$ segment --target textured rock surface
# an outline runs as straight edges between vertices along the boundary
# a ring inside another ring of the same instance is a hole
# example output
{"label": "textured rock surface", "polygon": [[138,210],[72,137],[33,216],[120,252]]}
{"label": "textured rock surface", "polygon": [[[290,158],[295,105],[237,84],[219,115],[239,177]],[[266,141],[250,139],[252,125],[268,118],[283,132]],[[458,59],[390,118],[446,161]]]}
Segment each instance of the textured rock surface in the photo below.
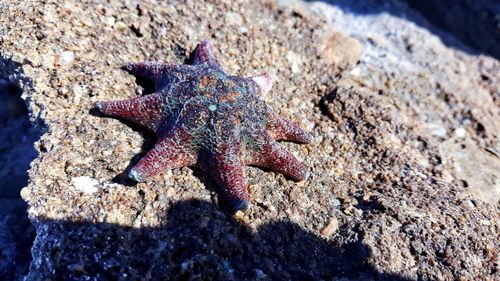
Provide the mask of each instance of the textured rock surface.
{"label": "textured rock surface", "polygon": [[[374,1],[364,1],[353,3],[349,1],[335,1],[337,6],[330,6],[319,2],[312,5],[313,10],[328,17],[334,27],[358,39],[363,43],[364,51],[359,64],[350,74],[353,80],[362,86],[380,94],[392,97],[396,103],[400,122],[409,126],[409,130],[416,133],[422,138],[418,141],[435,146],[441,150],[440,159],[419,159],[425,166],[441,163],[424,163],[430,161],[441,162],[442,166],[449,164],[453,165],[454,175],[443,175],[443,179],[457,179],[463,181],[469,192],[478,195],[482,200],[495,204],[500,198],[500,179],[496,171],[500,166],[499,156],[500,146],[499,135],[500,129],[498,99],[500,82],[498,76],[500,68],[498,61],[492,58],[483,56],[472,56],[444,45],[443,40],[463,50],[470,51],[466,46],[447,34],[434,29],[415,12],[411,11],[406,5],[397,1],[388,2],[384,5],[376,5]],[[407,21],[392,15],[402,15],[402,11],[406,11]],[[472,164],[464,159],[478,159]],[[435,31],[434,35],[425,27]]]}
{"label": "textured rock surface", "polygon": [[[91,5],[51,1],[42,6],[8,1],[0,5],[1,40],[2,60],[1,74],[19,82],[25,92],[33,122],[45,127],[46,133],[36,145],[41,155],[32,165],[29,186],[22,191],[37,232],[28,279],[116,279],[131,280],[139,278],[201,279],[329,279],[344,277],[351,279],[498,279],[498,177],[482,168],[498,166],[498,70],[498,62],[488,57],[477,57],[449,48],[423,28],[388,14],[365,16],[349,13],[341,1],[330,7],[323,3],[312,3],[313,11],[301,4],[285,2],[254,5],[232,1],[178,4],[122,1]],[[282,115],[296,120],[315,137],[310,145],[285,144],[310,169],[310,176],[306,182],[294,183],[275,173],[248,167],[247,174],[254,205],[250,212],[232,215],[214,183],[199,171],[187,168],[173,170],[134,186],[123,174],[155,141],[147,132],[114,119],[101,119],[88,112],[95,101],[120,99],[140,95],[143,88],[119,68],[125,61],[155,60],[180,64],[202,38],[211,38],[228,72],[249,75],[268,70],[277,78],[267,102]],[[461,173],[460,159],[487,159],[478,153],[489,154],[491,163],[471,165],[478,173]],[[383,7],[408,12],[414,20],[424,21],[402,4],[390,2]],[[363,1],[367,7],[378,7],[376,3]],[[327,22],[340,32],[332,32]]]}

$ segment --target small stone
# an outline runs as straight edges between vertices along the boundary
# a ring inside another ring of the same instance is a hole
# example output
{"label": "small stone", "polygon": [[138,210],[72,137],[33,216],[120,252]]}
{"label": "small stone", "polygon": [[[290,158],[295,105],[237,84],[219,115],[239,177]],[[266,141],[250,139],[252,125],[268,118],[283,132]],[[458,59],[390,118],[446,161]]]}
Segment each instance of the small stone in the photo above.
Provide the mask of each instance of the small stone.
{"label": "small stone", "polygon": [[59,54],[55,56],[55,64],[58,65],[64,66],[69,65],[74,62],[75,55],[73,51],[64,51]]}
{"label": "small stone", "polygon": [[25,199],[26,201],[27,199],[30,194],[30,193],[29,189],[25,187],[26,188],[22,188],[20,192],[21,198]]}
{"label": "small stone", "polygon": [[193,263],[192,260],[187,260],[183,262],[182,262],[180,266],[180,267],[182,271],[183,272],[184,272],[193,267]]}
{"label": "small stone", "polygon": [[436,123],[430,123],[426,124],[426,126],[429,130],[432,135],[443,138],[447,136],[447,131],[442,124]]}
{"label": "small stone", "polygon": [[99,183],[98,182],[97,180],[87,176],[82,176],[80,177],[73,177],[71,181],[73,186],[78,190],[84,192],[82,193],[90,194],[94,193],[98,191],[98,188],[95,186]]}
{"label": "small stone", "polygon": [[239,211],[235,212],[234,217],[235,219],[241,221],[242,219],[243,221],[245,217],[245,213],[243,211],[237,210]]}
{"label": "small stone", "polygon": [[231,12],[227,12],[225,16],[226,20],[226,21],[228,25],[239,26],[243,25],[243,17],[238,13]]}
{"label": "small stone", "polygon": [[346,215],[354,215],[356,212],[356,208],[353,206],[352,205],[348,205],[343,211]]}
{"label": "small stone", "polygon": [[267,278],[267,274],[265,274],[262,270],[258,269],[254,269],[255,277],[258,279],[263,279]]}
{"label": "small stone", "polygon": [[83,94],[83,88],[79,85],[77,84],[73,86],[73,92],[74,96],[73,101],[75,103],[79,103]]}
{"label": "small stone", "polygon": [[327,225],[322,229],[320,233],[325,236],[330,236],[335,233],[338,229],[339,225],[338,219],[334,217],[331,217],[328,221]]}
{"label": "small stone", "polygon": [[115,27],[113,28],[119,31],[123,31],[127,29],[128,29],[128,27],[124,22],[120,21],[119,21],[115,23],[113,27]]}
{"label": "small stone", "polygon": [[244,26],[243,26],[241,27],[240,28],[240,32],[243,34],[247,34],[249,30],[248,31],[248,27]]}
{"label": "small stone", "polygon": [[366,192],[365,194],[364,192],[363,199],[362,197],[363,201],[368,202],[370,199],[372,195],[372,193],[370,192]]}
{"label": "small stone", "polygon": [[84,272],[84,266],[85,265],[77,263],[79,264],[72,264],[68,266],[68,270],[70,271],[77,272],[79,273]]}
{"label": "small stone", "polygon": [[116,19],[113,17],[107,17],[105,21],[106,25],[113,27],[115,24]]}
{"label": "small stone", "polygon": [[335,65],[337,67],[344,69],[349,69],[353,67],[359,61],[361,54],[362,50],[362,46],[360,42],[356,39],[337,32],[333,32],[324,42],[321,52],[322,57],[327,63]]}
{"label": "small stone", "polygon": [[300,71],[300,66],[299,66],[301,61],[299,56],[295,53],[293,51],[289,51],[286,56],[286,58],[290,64],[292,73],[299,73]]}
{"label": "small stone", "polygon": [[465,137],[466,135],[466,130],[463,128],[457,128],[454,132],[455,136],[461,138]]}

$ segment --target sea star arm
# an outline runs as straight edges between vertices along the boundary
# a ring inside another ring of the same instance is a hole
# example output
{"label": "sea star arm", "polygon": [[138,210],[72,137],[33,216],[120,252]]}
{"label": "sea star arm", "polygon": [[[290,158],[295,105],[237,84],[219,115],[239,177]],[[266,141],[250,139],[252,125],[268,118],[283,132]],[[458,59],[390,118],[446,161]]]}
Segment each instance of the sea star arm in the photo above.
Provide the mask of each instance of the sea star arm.
{"label": "sea star arm", "polygon": [[295,142],[302,143],[309,143],[311,140],[311,135],[304,130],[299,126],[293,122],[285,118],[279,116],[275,114],[271,114],[269,120],[267,127],[268,133],[276,140],[282,140]]}
{"label": "sea star arm", "polygon": [[142,77],[149,80],[153,82],[155,87],[155,90],[158,91],[176,80],[191,78],[191,74],[193,70],[192,66],[186,65],[173,65],[155,62],[146,61],[148,62],[130,62],[124,65],[123,69],[132,74],[136,76]]}
{"label": "sea star arm", "polygon": [[178,168],[186,166],[191,166],[196,164],[196,158],[192,152],[185,146],[190,136],[185,132],[179,129],[173,131],[165,137],[159,140],[153,149],[148,152],[128,173],[128,177],[138,182],[141,182],[158,174],[169,169]]}
{"label": "sea star arm", "polygon": [[251,206],[249,193],[247,189],[248,185],[244,173],[245,164],[241,157],[242,154],[241,145],[237,144],[227,145],[227,144],[220,148],[214,157],[214,166],[211,173],[214,178],[227,194],[228,198],[230,202],[236,210],[248,210]]}
{"label": "sea star arm", "polygon": [[132,98],[124,100],[112,101],[105,101],[97,102],[95,106],[99,111],[107,115],[122,118],[133,122],[143,126],[153,131],[154,131],[158,128],[160,121],[159,116],[161,116],[161,107],[164,102],[164,96],[157,94],[153,94],[144,96]]}
{"label": "sea star arm", "polygon": [[304,180],[307,176],[307,168],[301,163],[291,154],[269,136],[265,136],[264,139],[264,143],[259,150],[248,153],[246,157],[246,164],[266,168],[290,177],[295,180],[300,181]]}
{"label": "sea star arm", "polygon": [[220,66],[219,61],[211,44],[209,40],[206,39],[201,42],[198,45],[195,50],[193,55],[192,64],[195,65],[206,64],[212,67],[220,68]]}

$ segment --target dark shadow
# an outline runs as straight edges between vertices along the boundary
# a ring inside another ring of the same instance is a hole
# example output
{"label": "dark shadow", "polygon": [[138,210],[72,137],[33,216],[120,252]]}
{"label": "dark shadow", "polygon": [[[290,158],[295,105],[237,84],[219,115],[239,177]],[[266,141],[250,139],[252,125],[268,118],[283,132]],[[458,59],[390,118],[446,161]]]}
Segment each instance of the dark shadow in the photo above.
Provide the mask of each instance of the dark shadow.
{"label": "dark shadow", "polygon": [[219,186],[215,180],[210,177],[207,173],[196,167],[189,167],[193,171],[193,175],[201,181],[206,188],[206,189],[210,191],[211,197],[211,203],[219,207],[222,212],[229,213],[234,212],[234,208],[233,208],[228,200],[226,195],[222,189]]}
{"label": "dark shadow", "polygon": [[123,66],[122,69],[123,71],[127,72],[131,75],[134,76],[137,84],[138,85],[143,88],[142,95],[144,95],[142,96],[151,94],[155,92],[155,89],[153,81],[150,80],[139,75],[135,75],[127,70],[125,66]]}
{"label": "dark shadow", "polygon": [[500,2],[496,0],[461,1],[453,0],[428,1],[410,0],[405,0],[409,5],[418,11],[431,23],[454,36],[477,51],[494,57],[500,60]]}
{"label": "dark shadow", "polygon": [[209,203],[197,200],[177,202],[170,207],[166,215],[166,225],[158,227],[137,229],[104,223],[96,224],[88,222],[70,222],[47,220],[40,221],[44,226],[44,235],[34,244],[33,251],[37,259],[31,264],[29,280],[43,280],[47,278],[54,280],[331,280],[342,277],[360,280],[406,280],[398,275],[380,273],[365,262],[370,253],[357,237],[339,246],[303,229],[299,225],[286,221],[277,221],[266,224],[254,231],[234,220],[228,215]]}
{"label": "dark shadow", "polygon": [[327,104],[332,101],[336,99],[337,95],[338,88],[335,88],[329,93],[321,98],[318,104],[318,107],[320,111],[323,115],[328,117],[331,120],[335,120],[335,118],[332,114],[328,109]]}
{"label": "dark shadow", "polygon": [[[0,280],[20,280],[27,272],[31,258],[30,251],[35,234],[34,228],[29,221],[27,213],[27,205],[20,196],[20,190],[28,184],[28,172],[31,162],[38,156],[34,144],[40,137],[44,126],[36,128],[31,124],[25,102],[21,98],[22,90],[12,81],[22,80],[27,89],[33,89],[31,80],[25,77],[20,64],[0,54]],[[13,77],[11,82],[8,77]]]}
{"label": "dark shadow", "polygon": [[[304,0],[307,2],[314,2],[321,1],[336,6],[346,13],[353,13],[363,15],[370,14],[389,13],[398,17],[411,21],[417,25],[428,30],[441,39],[447,46],[464,51],[470,54],[484,54],[500,59],[500,29],[499,25],[500,9],[500,2],[493,0],[480,0],[476,1],[458,0],[427,1],[411,0],[388,1],[372,0]],[[407,5],[407,9],[403,9],[400,5],[394,3]]]}

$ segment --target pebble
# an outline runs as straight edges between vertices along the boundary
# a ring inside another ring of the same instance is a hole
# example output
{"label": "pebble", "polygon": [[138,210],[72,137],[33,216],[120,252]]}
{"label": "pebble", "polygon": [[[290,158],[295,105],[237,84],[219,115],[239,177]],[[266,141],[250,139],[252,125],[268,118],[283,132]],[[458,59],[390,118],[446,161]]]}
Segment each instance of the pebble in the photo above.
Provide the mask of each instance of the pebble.
{"label": "pebble", "polygon": [[297,54],[292,51],[288,51],[286,55],[286,58],[291,66],[291,72],[295,74],[300,72],[300,58]]}
{"label": "pebble", "polygon": [[105,20],[106,25],[113,27],[115,25],[116,19],[113,17],[107,17]]}
{"label": "pebble", "polygon": [[87,176],[83,176],[79,177],[76,177],[72,178],[71,182],[74,188],[87,194],[91,194],[97,192],[98,190],[99,189],[95,186],[99,183],[98,182],[97,180]]}
{"label": "pebble", "polygon": [[254,269],[254,272],[257,279],[264,279],[268,277],[267,274],[265,274],[262,270],[258,269]]}
{"label": "pebble", "polygon": [[119,31],[123,31],[127,29],[128,29],[128,27],[124,22],[120,21],[117,22],[113,25],[114,29],[118,30]]}
{"label": "pebble", "polygon": [[75,56],[75,55],[73,51],[62,51],[62,52],[55,56],[55,64],[64,66],[69,65],[74,62]]}
{"label": "pebble", "polygon": [[462,138],[465,137],[467,132],[466,131],[464,128],[457,128],[454,132],[455,136],[460,137],[458,138]]}
{"label": "pebble", "polygon": [[333,234],[338,230],[339,224],[338,219],[334,217],[331,217],[325,227],[320,231],[321,235],[327,236],[331,236]]}
{"label": "pebble", "polygon": [[225,16],[226,20],[226,22],[228,25],[239,26],[243,25],[243,18],[241,15],[241,14],[233,12],[227,12]]}
{"label": "pebble", "polygon": [[75,103],[79,103],[83,94],[83,88],[79,85],[77,84],[73,86],[73,92],[74,96],[73,101]]}

